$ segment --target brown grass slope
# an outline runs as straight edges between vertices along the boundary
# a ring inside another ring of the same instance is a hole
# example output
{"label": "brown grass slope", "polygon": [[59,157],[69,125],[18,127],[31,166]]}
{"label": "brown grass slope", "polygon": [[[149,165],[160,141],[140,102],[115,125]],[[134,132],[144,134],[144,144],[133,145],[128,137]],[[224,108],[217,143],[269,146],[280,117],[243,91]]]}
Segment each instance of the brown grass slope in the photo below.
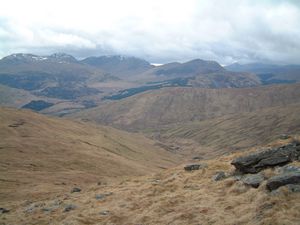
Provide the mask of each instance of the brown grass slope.
{"label": "brown grass slope", "polygon": [[130,134],[126,132],[107,127],[95,126],[91,124],[70,121],[63,119],[51,118],[29,111],[6,108],[0,108],[0,202],[20,198],[31,198],[27,196],[56,192],[54,191],[65,187],[70,188],[71,185],[84,183],[95,183],[111,178],[117,178],[121,176],[143,175],[149,173],[161,170],[161,169],[172,165],[179,160],[173,154],[162,149],[157,146],[154,146],[154,142],[140,135]]}
{"label": "brown grass slope", "polygon": [[[265,144],[276,139],[282,134],[289,134],[300,133],[300,103],[276,107],[271,107],[252,112],[247,112],[236,114],[231,114],[215,118],[202,121],[195,121],[168,128],[161,130],[159,134],[153,135],[161,141],[166,144],[179,146],[186,151],[189,149],[205,157],[211,157],[232,151],[241,150],[258,145]],[[207,150],[205,152],[204,150],[206,146]]]}
{"label": "brown grass slope", "polygon": [[[153,175],[136,178],[131,178],[113,185],[94,186],[86,187],[82,192],[77,194],[63,193],[53,198],[46,197],[42,200],[28,203],[14,204],[8,205],[12,212],[0,217],[9,224],[30,224],[34,225],[55,224],[67,224],[78,225],[85,224],[94,225],[98,224],[105,225],[131,225],[135,224],[152,225],[197,225],[202,224],[237,225],[252,224],[269,225],[294,225],[299,224],[300,216],[300,193],[292,193],[284,187],[273,193],[266,190],[266,180],[257,189],[244,185],[241,181],[237,181],[232,177],[216,182],[212,180],[212,176],[218,171],[232,172],[233,168],[229,163],[240,154],[232,154],[215,159],[201,162],[208,164],[207,168],[191,172],[184,171],[182,166],[164,171]],[[266,178],[274,175],[274,169],[268,169],[264,171]],[[64,213],[64,208],[69,204],[76,206],[74,210]],[[104,199],[95,199],[96,194],[104,194],[109,193]],[[292,164],[300,166],[299,161]],[[28,208],[33,210],[28,212]]]}
{"label": "brown grass slope", "polygon": [[1,106],[14,107],[20,107],[28,103],[33,100],[39,100],[40,98],[33,95],[29,92],[24,90],[13,88],[3,85],[0,84],[0,104]]}
{"label": "brown grass slope", "polygon": [[71,116],[73,117],[91,120],[104,124],[109,124],[121,128],[133,131],[140,130],[159,130],[166,125],[177,123],[179,124],[193,121],[204,120],[230,114],[247,112],[251,112],[269,107],[284,106],[293,103],[299,103],[300,97],[300,84],[295,84],[291,85],[278,85],[253,88],[233,89],[211,89],[189,88],[167,88],[148,92],[134,96],[118,101],[110,102],[94,109],[85,110]]}

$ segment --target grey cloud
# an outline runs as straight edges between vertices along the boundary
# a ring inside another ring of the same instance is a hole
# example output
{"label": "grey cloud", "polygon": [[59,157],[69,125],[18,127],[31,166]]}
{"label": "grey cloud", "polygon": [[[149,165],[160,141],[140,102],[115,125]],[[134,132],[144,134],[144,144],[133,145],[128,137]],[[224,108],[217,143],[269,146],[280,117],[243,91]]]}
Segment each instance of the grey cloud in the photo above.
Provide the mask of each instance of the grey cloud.
{"label": "grey cloud", "polygon": [[[55,52],[66,52],[80,58],[92,55],[115,54],[135,55],[156,63],[164,63],[172,61],[184,61],[195,58],[215,60],[223,64],[228,64],[236,61],[243,62],[252,62],[256,61],[286,63],[300,63],[300,6],[299,1],[257,1],[239,1],[235,0],[229,1],[204,0],[200,1],[193,1],[193,11],[180,20],[170,17],[163,19],[158,18],[157,12],[153,10],[153,19],[148,11],[148,18],[135,15],[129,15],[114,23],[113,26],[97,27],[93,30],[86,30],[82,27],[67,28],[61,20],[62,26],[47,26],[43,27],[33,24],[29,26],[16,23],[8,17],[0,17],[0,56],[16,52],[30,52],[38,54],[47,54]],[[160,10],[166,13],[172,9],[171,7]]]}

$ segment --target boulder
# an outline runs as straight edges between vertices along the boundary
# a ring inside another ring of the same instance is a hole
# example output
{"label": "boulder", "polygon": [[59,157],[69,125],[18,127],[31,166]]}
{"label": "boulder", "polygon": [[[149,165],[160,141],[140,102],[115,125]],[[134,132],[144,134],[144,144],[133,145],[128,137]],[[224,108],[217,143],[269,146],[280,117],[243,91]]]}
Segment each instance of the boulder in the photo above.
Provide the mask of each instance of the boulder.
{"label": "boulder", "polygon": [[280,147],[266,150],[259,152],[254,153],[234,159],[231,164],[235,166],[236,170],[243,173],[256,173],[264,169],[269,167],[273,167],[279,165],[283,165],[298,159],[300,158],[300,145],[297,141]]}
{"label": "boulder", "polygon": [[279,137],[280,139],[285,140],[289,138],[290,138],[290,136],[286,134],[281,134]]}
{"label": "boulder", "polygon": [[269,191],[273,191],[282,186],[293,184],[300,184],[300,172],[289,172],[287,173],[286,173],[271,177],[267,182],[266,186]]}
{"label": "boulder", "polygon": [[187,171],[190,171],[202,169],[207,167],[207,165],[205,164],[190,164],[192,165],[188,165],[183,168]]}
{"label": "boulder", "polygon": [[226,176],[225,172],[221,171],[219,171],[211,178],[215,181],[219,181],[226,178]]}
{"label": "boulder", "polygon": [[77,192],[81,192],[81,189],[77,187],[74,187],[71,191],[71,193]]}
{"label": "boulder", "polygon": [[291,165],[285,165],[285,166],[277,168],[278,173],[282,173],[293,172],[300,172],[300,167],[295,166]]}
{"label": "boulder", "polygon": [[105,216],[110,214],[110,211],[108,210],[103,210],[105,211],[101,211],[100,214],[101,215]]}
{"label": "boulder", "polygon": [[287,186],[289,190],[289,191],[294,192],[300,192],[300,184],[296,185],[298,184],[291,184],[287,185]]}
{"label": "boulder", "polygon": [[202,160],[204,158],[200,156],[196,156],[191,159],[196,160]]}
{"label": "boulder", "polygon": [[260,184],[264,181],[264,177],[263,174],[259,173],[260,174],[248,174],[242,177],[242,179],[241,179],[243,183],[252,187],[257,188],[258,188]]}
{"label": "boulder", "polygon": [[5,208],[2,208],[1,206],[0,210],[0,214],[2,214],[10,212],[11,211]]}
{"label": "boulder", "polygon": [[114,193],[110,192],[107,192],[109,193],[100,194],[96,194],[95,198],[98,200],[102,200],[106,198],[106,197],[111,195]]}
{"label": "boulder", "polygon": [[77,206],[72,204],[68,204],[70,205],[66,205],[65,209],[64,207],[64,212],[68,212],[77,208]]}

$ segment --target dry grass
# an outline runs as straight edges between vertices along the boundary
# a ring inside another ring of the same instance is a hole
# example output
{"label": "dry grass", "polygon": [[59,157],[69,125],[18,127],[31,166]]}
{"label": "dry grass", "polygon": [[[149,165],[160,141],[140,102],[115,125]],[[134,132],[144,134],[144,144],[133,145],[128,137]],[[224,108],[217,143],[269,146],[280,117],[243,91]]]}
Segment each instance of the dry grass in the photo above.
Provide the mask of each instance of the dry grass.
{"label": "dry grass", "polygon": [[[265,182],[257,189],[251,188],[231,178],[216,182],[210,178],[218,171],[232,172],[231,160],[241,154],[232,154],[217,159],[204,161],[208,164],[208,168],[192,172],[185,172],[181,166],[152,175],[142,177],[130,178],[126,180],[112,185],[92,186],[84,186],[83,192],[74,194],[62,193],[54,199],[45,197],[42,201],[33,202],[19,202],[19,204],[10,205],[14,212],[1,217],[8,224],[90,224],[129,225],[133,224],[154,225],[163,224],[178,225],[187,224],[191,225],[204,224],[275,224],[299,224],[300,218],[300,193],[292,193],[281,187],[277,193],[269,193],[265,187]],[[64,206],[68,204],[74,204],[77,208],[69,212],[63,212]],[[96,199],[95,194],[112,193],[100,201]],[[59,205],[51,212],[42,211],[43,208],[53,208],[54,201],[58,201]],[[37,205],[31,213],[24,213],[24,210],[33,204]]]}
{"label": "dry grass", "polygon": [[[173,168],[162,170],[159,166],[172,167],[179,159],[173,155],[154,145],[154,142],[138,134],[132,134],[106,127],[100,127],[89,124],[70,121],[62,119],[49,118],[27,111],[19,111],[1,108],[0,117],[0,203],[0,207],[8,208],[11,212],[0,215],[0,225],[7,225],[24,224],[37,225],[51,224],[74,225],[88,224],[93,225],[163,225],[236,224],[276,224],[299,224],[300,218],[300,193],[291,193],[285,188],[280,188],[278,192],[270,193],[265,189],[266,181],[257,189],[251,188],[232,178],[228,178],[217,182],[212,180],[212,176],[218,171],[233,172],[233,167],[229,164],[234,158],[244,154],[240,152],[201,162],[208,164],[207,168],[191,172],[183,171],[183,165]],[[272,142],[269,146],[276,146],[292,141],[289,139]],[[78,193],[70,193],[71,188],[75,186],[81,187],[82,191]],[[63,212],[68,203],[76,206],[74,210]],[[274,175],[276,170],[269,169],[264,172],[267,177]],[[96,194],[105,194],[103,199],[96,199]],[[250,153],[258,148],[251,148]],[[300,166],[299,161],[293,164]],[[102,182],[98,186],[97,181]]]}
{"label": "dry grass", "polygon": [[143,175],[159,171],[174,164],[179,161],[178,157],[171,153],[159,147],[152,141],[139,134],[132,134],[107,127],[84,123],[76,122],[55,118],[51,118],[28,111],[4,108],[0,108],[0,202],[4,202],[19,199],[26,199],[30,196],[43,196],[46,192],[47,194],[56,193],[58,190],[69,189],[74,185],[94,183],[101,181],[108,181],[112,179],[116,179],[120,177]]}
{"label": "dry grass", "polygon": [[199,154],[203,154],[203,157],[210,158],[233,151],[237,151],[248,149],[254,146],[263,145],[278,139],[281,134],[292,134],[300,132],[300,104],[291,104],[284,107],[272,107],[253,112],[233,114],[207,120],[187,123],[169,128],[161,131],[160,136],[160,140],[167,144],[176,144],[185,150],[189,150]]}

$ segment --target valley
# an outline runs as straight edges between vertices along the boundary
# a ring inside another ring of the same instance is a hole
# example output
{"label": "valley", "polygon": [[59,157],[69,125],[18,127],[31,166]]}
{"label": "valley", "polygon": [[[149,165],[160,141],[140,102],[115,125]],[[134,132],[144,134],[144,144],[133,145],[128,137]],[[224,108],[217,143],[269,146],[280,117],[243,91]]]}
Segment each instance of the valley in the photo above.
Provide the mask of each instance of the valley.
{"label": "valley", "polygon": [[[298,171],[300,167],[298,156],[300,125],[300,85],[297,80],[283,80],[277,74],[278,81],[270,80],[273,76],[266,76],[251,70],[230,71],[213,61],[193,60],[183,63],[172,63],[156,66],[136,57],[111,56],[91,57],[81,60],[66,54],[54,54],[46,57],[28,54],[15,54],[0,60],[0,224],[6,225],[17,224],[79,224],[127,225],[136,224],[150,225],[165,224],[219,224],[297,224],[299,217]],[[257,174],[240,173],[232,162],[253,152],[278,151],[283,148],[291,149],[296,152],[288,156],[293,158],[288,162],[285,157]],[[269,182],[279,176],[289,176],[281,168],[296,170],[293,178],[277,190],[269,191]],[[259,183],[251,184],[258,179]]]}
{"label": "valley", "polygon": [[[30,108],[36,111],[41,111],[47,108],[47,112],[55,111],[55,115],[63,115],[86,108],[94,107],[111,100],[117,100],[129,97],[150,90],[154,90],[169,87],[182,87],[211,88],[215,89],[226,88],[256,87],[261,85],[287,83],[285,80],[278,80],[274,82],[267,81],[270,77],[262,75],[260,71],[256,74],[250,68],[248,73],[247,68],[240,71],[233,66],[223,67],[215,61],[208,61],[197,59],[182,63],[176,62],[169,63],[158,66],[154,66],[145,60],[130,56],[122,56],[118,55],[94,57],[88,57],[84,59],[77,59],[71,55],[63,53],[55,53],[51,55],[43,56],[19,53],[6,56],[0,60],[0,84],[7,89],[10,88],[21,90],[28,95],[34,96],[35,100],[43,101],[44,108],[36,107],[34,102],[31,103],[24,95],[23,103],[20,107],[30,104]],[[294,79],[287,82],[291,83],[297,82],[297,66],[291,73]],[[12,98],[6,100],[5,104],[9,106],[15,106],[17,102]],[[267,74],[269,70],[264,70],[264,74]],[[288,69],[286,73],[291,72]],[[59,103],[59,107],[55,106]]]}
{"label": "valley", "polygon": [[74,1],[54,0],[1,1],[0,20],[0,225],[300,225],[300,3],[294,0],[198,0],[191,1],[169,0],[150,1],[126,0],[78,0]]}

